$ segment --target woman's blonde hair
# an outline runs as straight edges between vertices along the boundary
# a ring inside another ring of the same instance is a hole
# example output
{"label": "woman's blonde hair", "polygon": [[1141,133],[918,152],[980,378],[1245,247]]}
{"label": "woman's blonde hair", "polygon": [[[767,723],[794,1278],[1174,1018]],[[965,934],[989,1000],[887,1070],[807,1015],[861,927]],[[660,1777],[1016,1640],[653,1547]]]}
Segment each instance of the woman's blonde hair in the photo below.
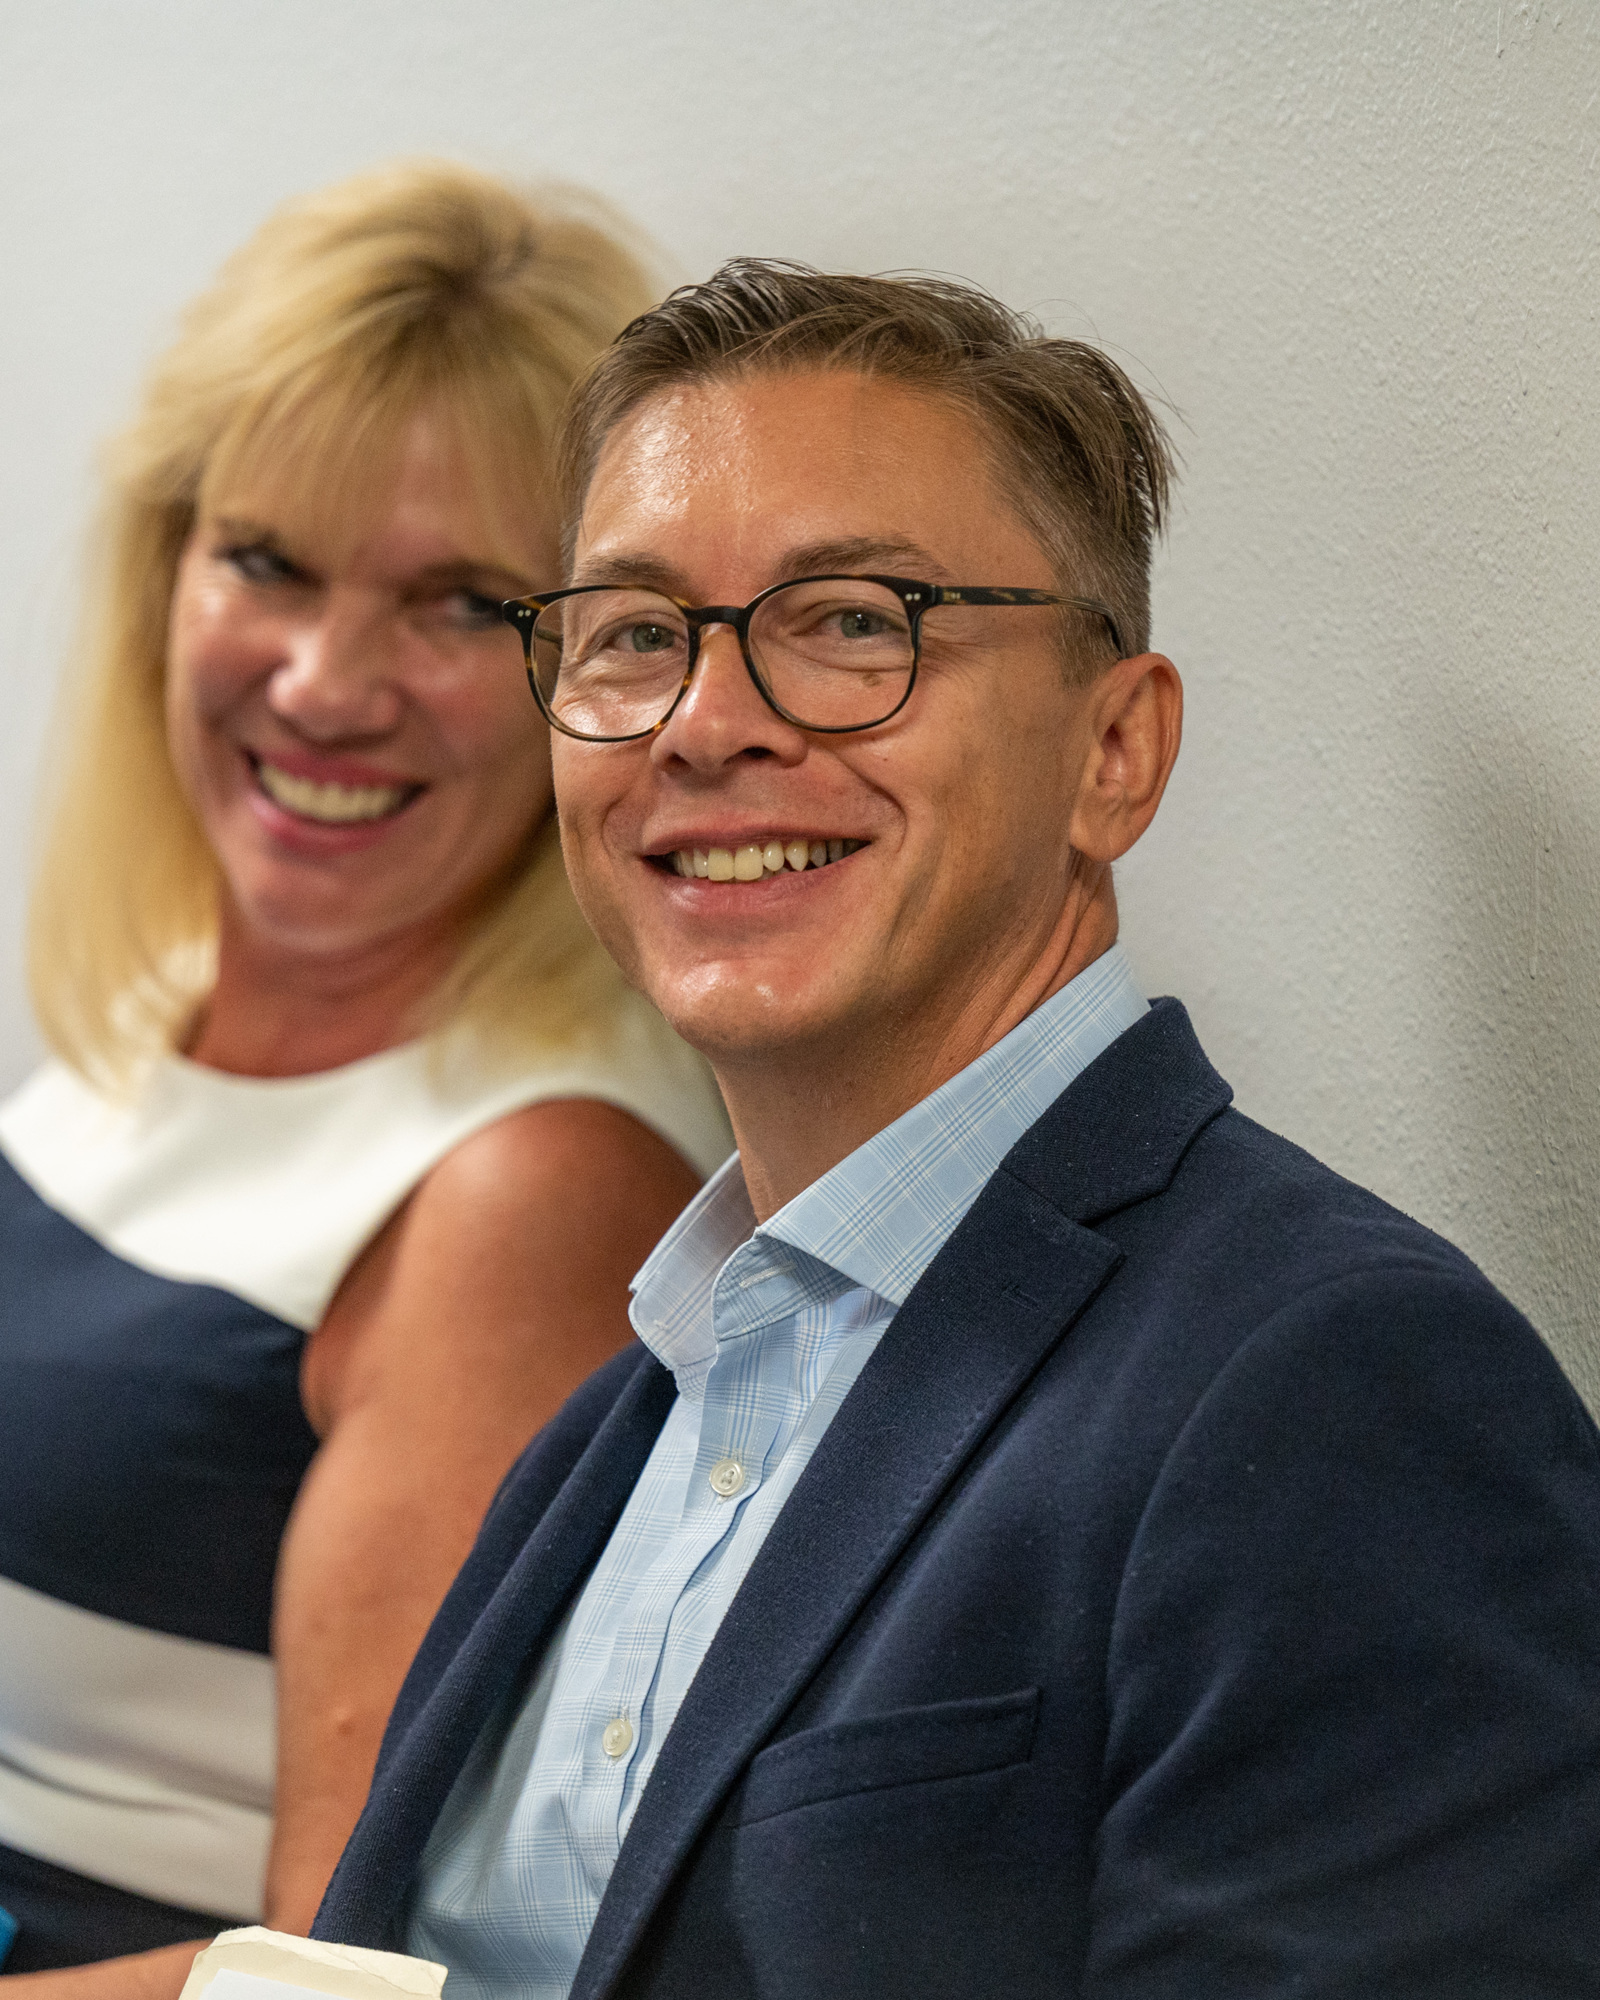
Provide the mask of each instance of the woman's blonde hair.
{"label": "woman's blonde hair", "polygon": [[[31,911],[29,972],[42,1031],[61,1056],[101,1083],[121,1082],[182,1035],[214,977],[220,872],[169,758],[164,709],[167,626],[177,566],[200,506],[221,487],[259,468],[311,507],[348,503],[391,467],[404,426],[424,403],[451,427],[490,515],[526,500],[548,520],[555,428],[571,385],[621,327],[651,302],[653,290],[617,219],[592,198],[561,188],[531,196],[458,164],[416,161],[373,172],[288,204],[272,216],[183,317],[178,337],[152,370],[138,415],[112,445],[84,640],[59,713],[57,779],[48,807]],[[571,1037],[603,1015],[619,979],[582,920],[565,879],[553,817],[533,832],[520,866],[483,901],[422,1027],[467,1026],[504,1054]]]}

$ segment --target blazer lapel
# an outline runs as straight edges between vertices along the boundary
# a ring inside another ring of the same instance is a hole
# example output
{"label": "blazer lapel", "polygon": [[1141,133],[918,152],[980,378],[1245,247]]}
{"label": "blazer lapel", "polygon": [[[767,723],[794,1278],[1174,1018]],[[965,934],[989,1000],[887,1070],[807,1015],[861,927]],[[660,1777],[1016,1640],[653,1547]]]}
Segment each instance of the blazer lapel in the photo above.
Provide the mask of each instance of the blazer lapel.
{"label": "blazer lapel", "polygon": [[1064,1213],[1088,1224],[1166,1189],[1195,1136],[1233,1101],[1231,1088],[1206,1059],[1181,1002],[1159,997],[1135,1026],[1111,1044],[1016,1143],[1000,1171],[1032,1187]]}
{"label": "blazer lapel", "polygon": [[1195,1135],[1227,1106],[1232,1092],[1204,1058],[1181,1004],[1164,1000],[1085,1071],[1017,1145],[909,1296],[839,1410],[733,1600],[667,1737],[621,1849],[569,1999],[601,2000],[617,1979],[697,1837],[874,1588],[1000,1417],[1121,1262],[1121,1250],[1083,1223],[1163,1190]]}
{"label": "blazer lapel", "polygon": [[393,1924],[438,1815],[479,1734],[553,1630],[571,1595],[597,1560],[635,1484],[677,1392],[671,1373],[652,1361],[637,1370],[516,1557],[374,1784],[365,1811],[342,1857],[318,1920],[317,1932],[350,1943],[390,1944]]}
{"label": "blazer lapel", "polygon": [[668,1734],[618,1858],[572,1990],[571,2000],[594,2000],[609,1989],[700,1831],[873,1588],[996,1420],[1119,1262],[1121,1253],[1019,1183],[997,1175],[897,1315],[828,1429],[735,1597]]}

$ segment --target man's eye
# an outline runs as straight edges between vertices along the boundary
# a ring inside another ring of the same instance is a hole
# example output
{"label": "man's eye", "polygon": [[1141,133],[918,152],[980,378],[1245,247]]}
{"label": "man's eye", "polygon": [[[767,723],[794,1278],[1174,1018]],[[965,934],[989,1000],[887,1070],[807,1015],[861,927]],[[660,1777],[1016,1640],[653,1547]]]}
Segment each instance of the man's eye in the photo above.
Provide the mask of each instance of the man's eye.
{"label": "man's eye", "polygon": [[629,650],[639,653],[651,653],[669,649],[677,643],[677,636],[672,629],[658,624],[645,623],[633,625],[627,629],[624,642]]}
{"label": "man's eye", "polygon": [[870,609],[848,609],[839,615],[838,623],[841,634],[847,638],[867,638],[879,636],[887,627],[887,620],[880,614]]}

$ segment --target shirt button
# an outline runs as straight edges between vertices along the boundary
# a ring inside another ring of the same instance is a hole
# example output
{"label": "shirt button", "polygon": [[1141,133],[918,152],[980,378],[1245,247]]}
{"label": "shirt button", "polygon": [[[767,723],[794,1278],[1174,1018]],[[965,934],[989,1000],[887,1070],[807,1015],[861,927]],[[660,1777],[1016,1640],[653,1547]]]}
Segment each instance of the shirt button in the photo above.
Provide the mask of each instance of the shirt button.
{"label": "shirt button", "polygon": [[625,1754],[632,1744],[634,1732],[630,1721],[625,1716],[612,1720],[604,1729],[601,1740],[603,1750],[608,1758],[616,1759]]}
{"label": "shirt button", "polygon": [[744,1467],[736,1458],[728,1457],[714,1465],[709,1474],[709,1484],[718,1496],[725,1499],[735,1496],[746,1484],[746,1473]]}

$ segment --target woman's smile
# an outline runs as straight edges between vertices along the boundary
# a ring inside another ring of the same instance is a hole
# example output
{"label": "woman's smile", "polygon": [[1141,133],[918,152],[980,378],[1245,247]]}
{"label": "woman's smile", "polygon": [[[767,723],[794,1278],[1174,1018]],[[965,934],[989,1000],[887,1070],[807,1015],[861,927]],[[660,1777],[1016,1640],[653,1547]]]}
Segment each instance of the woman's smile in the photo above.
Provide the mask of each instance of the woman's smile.
{"label": "woman's smile", "polygon": [[264,797],[296,818],[324,826],[348,826],[390,819],[411,805],[427,787],[407,781],[348,782],[333,776],[291,771],[283,762],[246,751],[245,755]]}

